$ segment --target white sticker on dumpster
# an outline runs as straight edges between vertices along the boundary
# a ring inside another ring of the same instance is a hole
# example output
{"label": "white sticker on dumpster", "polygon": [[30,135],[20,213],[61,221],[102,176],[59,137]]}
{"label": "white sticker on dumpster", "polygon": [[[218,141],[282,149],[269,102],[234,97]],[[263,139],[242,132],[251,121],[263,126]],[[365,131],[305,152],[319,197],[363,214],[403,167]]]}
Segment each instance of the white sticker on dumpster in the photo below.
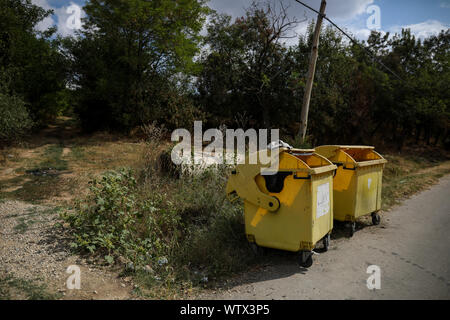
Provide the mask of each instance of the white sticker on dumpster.
{"label": "white sticker on dumpster", "polygon": [[317,193],[317,203],[316,214],[316,218],[318,218],[328,213],[330,209],[330,199],[329,186],[329,182],[326,183],[318,186]]}

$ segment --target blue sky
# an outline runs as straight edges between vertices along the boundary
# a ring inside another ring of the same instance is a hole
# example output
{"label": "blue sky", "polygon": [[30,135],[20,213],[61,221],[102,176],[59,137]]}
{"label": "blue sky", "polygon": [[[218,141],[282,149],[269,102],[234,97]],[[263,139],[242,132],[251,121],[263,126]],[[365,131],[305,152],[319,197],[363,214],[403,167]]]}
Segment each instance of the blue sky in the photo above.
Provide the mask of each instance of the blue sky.
{"label": "blue sky", "polygon": [[[450,0],[327,0],[326,15],[359,39],[365,39],[370,32],[367,22],[373,11],[367,12],[367,8],[374,5],[379,7],[381,32],[400,32],[402,27],[409,27],[415,35],[422,38],[439,32],[450,27]],[[72,34],[73,30],[67,28],[66,22],[69,16],[66,11],[71,4],[83,5],[86,0],[74,0],[70,1],[60,0],[31,0],[36,4],[48,9],[54,9],[54,16],[41,23],[40,28],[45,28],[51,25],[57,25],[59,34],[66,35]],[[220,13],[226,13],[235,17],[243,15],[245,7],[249,6],[252,0],[210,0],[209,6]],[[315,15],[293,0],[282,0],[284,4],[289,6],[289,14],[300,19],[314,19]],[[307,4],[317,9],[320,5],[320,0],[302,0]],[[297,34],[305,33],[307,22],[298,24],[296,30]]]}

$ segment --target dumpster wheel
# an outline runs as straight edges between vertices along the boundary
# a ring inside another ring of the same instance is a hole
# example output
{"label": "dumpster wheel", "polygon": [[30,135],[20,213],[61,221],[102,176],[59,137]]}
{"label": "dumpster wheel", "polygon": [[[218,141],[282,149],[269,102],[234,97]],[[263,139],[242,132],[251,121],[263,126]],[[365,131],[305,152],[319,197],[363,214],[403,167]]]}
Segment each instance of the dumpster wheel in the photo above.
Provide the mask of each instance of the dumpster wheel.
{"label": "dumpster wheel", "polygon": [[323,250],[324,252],[328,251],[330,243],[330,234],[327,234],[323,239]]}
{"label": "dumpster wheel", "polygon": [[299,256],[299,263],[301,267],[308,268],[312,266],[313,262],[312,258],[313,254],[311,251],[300,251]]}
{"label": "dumpster wheel", "polygon": [[377,212],[373,212],[371,215],[372,217],[372,221],[373,225],[379,225],[381,221],[381,217],[380,216]]}
{"label": "dumpster wheel", "polygon": [[262,256],[266,255],[267,251],[268,250],[264,247],[262,247],[253,242],[251,243],[249,243],[251,249],[256,256]]}
{"label": "dumpster wheel", "polygon": [[349,234],[350,237],[354,237],[353,236],[356,230],[356,223],[357,222],[353,221],[349,223],[350,227]]}

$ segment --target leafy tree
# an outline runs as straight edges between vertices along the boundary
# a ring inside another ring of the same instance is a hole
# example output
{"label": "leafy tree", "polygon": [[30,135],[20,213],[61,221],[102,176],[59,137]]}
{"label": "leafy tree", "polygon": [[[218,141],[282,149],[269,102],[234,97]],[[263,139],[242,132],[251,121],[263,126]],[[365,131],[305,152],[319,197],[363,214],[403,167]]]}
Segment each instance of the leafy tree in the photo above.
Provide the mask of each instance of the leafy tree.
{"label": "leafy tree", "polygon": [[4,72],[0,76],[0,149],[6,145],[19,140],[30,128],[33,125],[24,101],[20,97],[11,94],[9,88],[10,84],[10,80]]}
{"label": "leafy tree", "polygon": [[[197,83],[201,102],[205,106],[205,110],[213,114],[220,114],[226,117],[231,126],[235,115],[245,113],[252,120],[254,125],[268,127],[275,125],[288,113],[289,104],[293,104],[291,82],[285,80],[292,76],[291,61],[283,42],[299,22],[295,19],[288,18],[287,9],[282,6],[278,9],[271,3],[259,4],[255,2],[247,9],[245,17],[238,18],[235,22],[231,24],[231,17],[224,15],[213,15],[210,23],[207,28],[208,34],[205,41],[208,48],[201,58],[203,69]],[[277,111],[283,109],[283,114]]]}
{"label": "leafy tree", "polygon": [[193,58],[198,50],[199,36],[207,10],[203,0],[184,0],[180,1],[160,0],[155,1],[133,0],[126,1],[118,0],[92,0],[87,2],[84,8],[86,15],[84,29],[77,39],[65,39],[68,57],[72,58],[72,68],[78,97],[77,110],[85,127],[91,129],[105,128],[126,130],[147,121],[155,119],[168,104],[166,90],[176,95],[176,91],[169,83],[175,81],[174,76],[180,73],[191,74],[196,68]]}
{"label": "leafy tree", "polygon": [[56,29],[52,28],[42,32],[36,30],[37,24],[52,13],[32,4],[30,0],[1,0],[0,5],[0,71],[3,77],[9,77],[9,93],[21,96],[27,104],[32,118],[43,124],[58,115],[60,108],[58,98],[65,87],[65,80],[66,76],[63,57],[59,52],[57,42],[50,39],[54,33]]}

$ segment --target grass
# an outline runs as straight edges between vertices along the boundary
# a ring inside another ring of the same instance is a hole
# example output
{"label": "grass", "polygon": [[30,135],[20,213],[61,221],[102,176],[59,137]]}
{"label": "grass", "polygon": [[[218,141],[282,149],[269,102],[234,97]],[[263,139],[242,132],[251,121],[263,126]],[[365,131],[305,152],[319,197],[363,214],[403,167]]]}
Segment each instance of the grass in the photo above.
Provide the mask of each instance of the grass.
{"label": "grass", "polygon": [[68,161],[61,159],[64,146],[55,144],[53,145],[49,145],[45,150],[43,154],[43,159],[41,163],[40,161],[39,167],[33,170],[51,169],[59,171],[68,170]]}
{"label": "grass", "polygon": [[34,281],[18,278],[10,276],[0,276],[0,300],[20,299],[37,300],[55,300],[61,297],[59,294],[55,294],[48,292],[47,288],[44,284],[39,284]]}
{"label": "grass", "polygon": [[18,220],[18,224],[13,228],[14,230],[15,231],[22,234],[26,232],[29,228],[29,227],[33,225],[36,221],[35,221],[31,219],[27,219],[23,217],[20,217]]}
{"label": "grass", "polygon": [[249,248],[244,232],[243,209],[241,203],[230,203],[226,198],[224,190],[230,168],[223,166],[206,170],[199,175],[184,175],[180,180],[162,171],[159,155],[167,153],[159,137],[154,137],[152,132],[152,137],[143,148],[133,171],[125,170],[109,172],[90,182],[90,192],[75,205],[74,209],[66,212],[62,217],[72,226],[73,242],[72,246],[78,250],[92,254],[105,264],[125,260],[128,267],[124,271],[133,275],[140,288],[135,292],[144,297],[171,297],[203,287],[212,285],[230,274],[244,270],[258,259]]}
{"label": "grass", "polygon": [[[242,203],[232,204],[226,199],[224,189],[229,171],[227,167],[207,171],[197,176],[187,176],[177,179],[161,172],[158,156],[165,150],[166,146],[161,137],[150,132],[151,139],[141,142],[101,133],[91,136],[75,135],[69,139],[43,141],[35,147],[17,148],[9,152],[14,157],[6,157],[6,168],[12,168],[14,174],[0,175],[0,197],[33,202],[43,202],[61,207],[66,203],[69,209],[65,212],[76,217],[70,221],[77,249],[91,254],[104,263],[122,261],[132,264],[132,268],[124,268],[123,275],[132,275],[138,286],[134,291],[138,295],[147,298],[179,298],[206,287],[213,287],[219,282],[232,274],[247,270],[262,261],[260,257],[255,256],[249,248],[244,235]],[[436,182],[441,176],[450,173],[449,161],[441,157],[425,157],[409,152],[402,155],[384,154],[388,161],[383,176],[382,209],[386,210],[404,199]],[[132,170],[136,185],[131,187],[129,177],[116,183],[109,178],[103,180],[105,170],[116,172],[123,167]],[[33,220],[22,218],[16,227],[16,232],[26,232]],[[35,176],[26,171],[39,170],[53,168],[55,174]],[[11,280],[7,286],[16,289],[26,287],[26,283]],[[95,191],[87,189],[89,182],[96,178],[100,183]],[[95,220],[98,215],[111,220]],[[56,208],[48,214],[59,212],[62,208]],[[164,258],[168,263],[158,263]]]}
{"label": "grass", "polygon": [[386,165],[383,175],[382,204],[383,210],[387,210],[394,205],[398,204],[403,200],[433,184],[442,176],[450,173],[450,161],[445,161],[420,157],[412,157],[396,155],[385,155],[386,159],[389,161]]}
{"label": "grass", "polygon": [[73,212],[67,212],[62,217],[72,226],[73,247],[84,252],[90,252],[105,264],[124,259],[133,266],[130,271],[139,285],[138,293],[144,297],[154,298],[157,291],[159,297],[164,296],[170,297],[179,293],[210,285],[230,274],[244,270],[259,258],[251,252],[244,235],[243,213],[241,204],[232,204],[227,200],[223,191],[228,173],[228,168],[205,170],[199,175],[185,176],[181,179],[175,179],[155,173],[146,179],[138,180],[139,174],[132,175],[129,171],[111,172],[92,182],[89,196],[78,204]]}
{"label": "grass", "polygon": [[0,199],[18,200],[41,204],[56,205],[63,203],[71,203],[76,197],[86,192],[86,186],[89,180],[108,169],[113,170],[122,167],[133,167],[140,160],[144,143],[103,133],[99,133],[89,136],[85,136],[67,129],[67,123],[70,119],[65,122],[61,122],[59,127],[55,129],[60,137],[56,140],[54,132],[48,133],[42,133],[32,137],[34,140],[1,152],[5,155],[0,167]]}
{"label": "grass", "polygon": [[[139,295],[149,298],[171,298],[199,290],[204,287],[213,287],[223,279],[235,273],[247,270],[262,261],[260,257],[256,257],[249,248],[244,235],[242,204],[231,205],[224,196],[224,186],[229,172],[217,170],[208,172],[196,177],[185,177],[181,180],[167,179],[160,180],[160,177],[149,175],[146,182],[139,186],[141,197],[150,198],[156,193],[162,194],[165,202],[173,204],[176,212],[181,215],[183,223],[180,227],[182,234],[168,255],[169,262],[164,270],[152,267],[155,272],[149,273],[138,269],[134,274],[135,282],[139,284]],[[450,173],[450,162],[442,158],[429,158],[417,156],[387,154],[386,157],[388,161],[383,176],[383,210],[387,209],[436,182],[442,176]]]}
{"label": "grass", "polygon": [[85,151],[86,151],[84,147],[76,145],[71,148],[71,150],[70,157],[72,158],[71,160],[79,161],[83,161],[84,160],[86,155]]}

